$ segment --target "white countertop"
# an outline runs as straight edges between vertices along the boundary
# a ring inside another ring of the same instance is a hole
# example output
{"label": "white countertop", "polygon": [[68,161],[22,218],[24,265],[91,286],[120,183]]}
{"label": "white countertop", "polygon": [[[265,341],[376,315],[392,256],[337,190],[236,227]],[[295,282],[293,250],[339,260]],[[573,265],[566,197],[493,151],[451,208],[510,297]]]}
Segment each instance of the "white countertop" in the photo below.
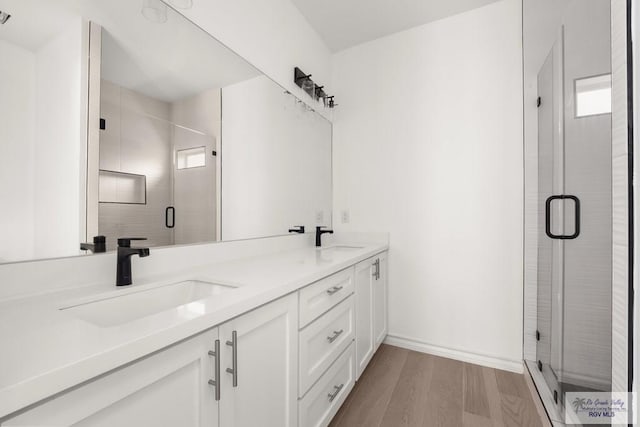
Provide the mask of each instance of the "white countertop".
{"label": "white countertop", "polygon": [[[363,248],[350,251],[321,251],[310,247],[220,263],[153,279],[122,288],[99,286],[89,286],[60,291],[0,303],[0,340],[2,347],[0,354],[0,418],[45,398],[191,336],[292,292],[387,249],[387,244],[358,244]],[[198,311],[176,308],[113,327],[99,327],[60,310],[64,307],[159,285],[195,279],[238,287],[198,302]]]}

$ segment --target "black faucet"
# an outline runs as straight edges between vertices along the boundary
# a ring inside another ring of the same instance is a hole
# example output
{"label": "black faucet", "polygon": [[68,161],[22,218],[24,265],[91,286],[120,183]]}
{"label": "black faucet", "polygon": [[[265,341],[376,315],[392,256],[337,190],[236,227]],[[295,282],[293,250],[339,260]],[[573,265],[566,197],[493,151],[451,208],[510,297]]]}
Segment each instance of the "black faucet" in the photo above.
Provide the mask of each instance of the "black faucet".
{"label": "black faucet", "polygon": [[320,226],[316,226],[316,237],[315,246],[317,247],[321,247],[321,238],[322,234],[328,233],[329,234],[333,234],[333,230],[325,230],[323,229],[327,227]]}
{"label": "black faucet", "polygon": [[289,233],[295,233],[304,234],[305,232],[305,226],[294,226],[294,228],[288,230]]}
{"label": "black faucet", "polygon": [[102,253],[106,252],[106,237],[101,235],[93,237],[93,244],[87,243],[80,243],[80,250],[88,250],[94,253]]}
{"label": "black faucet", "polygon": [[117,259],[117,269],[116,286],[123,286],[132,284],[131,260],[131,256],[136,255],[143,257],[150,256],[149,248],[131,248],[131,241],[148,240],[145,238],[118,238]]}

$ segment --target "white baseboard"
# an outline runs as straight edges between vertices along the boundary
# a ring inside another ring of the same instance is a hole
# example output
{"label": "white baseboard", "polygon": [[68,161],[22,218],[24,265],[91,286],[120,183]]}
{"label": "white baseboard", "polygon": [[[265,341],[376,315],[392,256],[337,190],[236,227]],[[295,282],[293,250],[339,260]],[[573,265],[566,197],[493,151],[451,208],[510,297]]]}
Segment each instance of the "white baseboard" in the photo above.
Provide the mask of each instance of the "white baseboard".
{"label": "white baseboard", "polygon": [[405,337],[393,335],[387,335],[384,341],[387,344],[420,352],[461,361],[507,371],[518,373],[524,373],[523,361],[505,359],[492,356],[478,354],[434,345],[422,342],[421,341]]}

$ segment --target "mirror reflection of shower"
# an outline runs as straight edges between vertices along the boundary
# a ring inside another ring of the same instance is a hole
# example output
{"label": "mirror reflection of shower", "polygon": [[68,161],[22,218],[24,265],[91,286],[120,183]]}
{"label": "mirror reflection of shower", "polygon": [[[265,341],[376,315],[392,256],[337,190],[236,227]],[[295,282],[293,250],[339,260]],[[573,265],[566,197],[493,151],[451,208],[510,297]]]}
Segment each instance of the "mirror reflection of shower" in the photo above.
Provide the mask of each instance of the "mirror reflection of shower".
{"label": "mirror reflection of shower", "polygon": [[[216,143],[220,137],[220,89],[213,89],[194,96],[169,101],[156,99],[106,80],[101,81],[101,112],[105,125],[100,134],[100,183],[99,234],[107,236],[107,242],[113,244],[120,235],[146,235],[151,246],[163,246],[216,240]],[[105,173],[118,174],[119,179],[105,180]],[[135,176],[144,184],[132,185]],[[110,194],[117,195],[109,199]]]}

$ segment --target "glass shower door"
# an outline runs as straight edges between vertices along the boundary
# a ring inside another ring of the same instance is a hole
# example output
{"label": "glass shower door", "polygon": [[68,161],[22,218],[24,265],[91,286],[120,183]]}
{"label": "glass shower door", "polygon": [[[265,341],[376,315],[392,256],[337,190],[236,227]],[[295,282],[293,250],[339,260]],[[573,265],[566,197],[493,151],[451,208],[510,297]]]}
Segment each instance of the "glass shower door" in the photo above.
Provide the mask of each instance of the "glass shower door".
{"label": "glass shower door", "polygon": [[[548,199],[554,195],[563,195],[564,187],[563,158],[564,154],[563,145],[564,137],[562,100],[563,96],[562,61],[563,36],[561,32],[538,75],[538,264],[537,353],[537,364],[551,390],[557,396],[559,392],[559,377],[561,372],[562,336],[562,299],[564,239],[551,239],[546,232],[551,231],[557,234],[564,233],[563,209],[565,203],[547,203]],[[552,230],[547,229],[553,223]]]}
{"label": "glass shower door", "polygon": [[611,309],[612,260],[611,163],[611,105],[610,2],[606,0],[591,0],[587,2],[572,1],[564,12],[563,23],[554,44],[538,74],[538,183],[537,342],[536,353],[538,367],[561,409],[564,405],[564,393],[579,391],[611,391]]}

